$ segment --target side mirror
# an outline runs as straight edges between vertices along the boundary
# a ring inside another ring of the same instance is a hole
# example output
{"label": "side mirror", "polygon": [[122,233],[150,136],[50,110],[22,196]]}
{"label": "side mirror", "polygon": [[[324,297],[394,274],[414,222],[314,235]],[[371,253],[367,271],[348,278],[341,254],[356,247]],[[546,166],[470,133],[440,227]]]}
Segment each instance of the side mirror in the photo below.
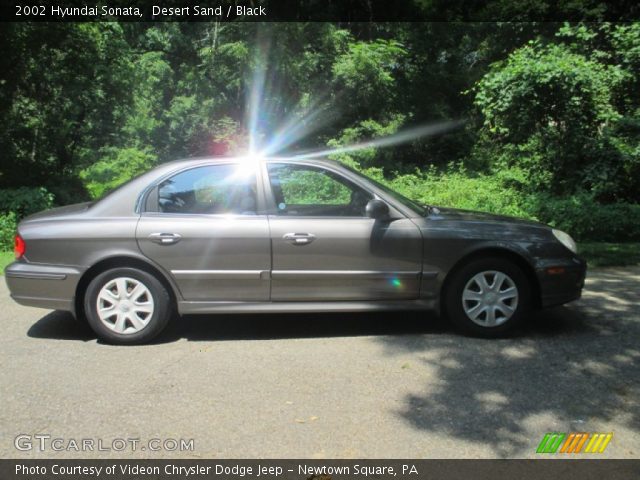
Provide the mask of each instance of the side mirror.
{"label": "side mirror", "polygon": [[366,208],[366,213],[367,217],[375,219],[381,219],[389,217],[389,208],[387,204],[381,200],[377,199],[372,199],[367,203]]}

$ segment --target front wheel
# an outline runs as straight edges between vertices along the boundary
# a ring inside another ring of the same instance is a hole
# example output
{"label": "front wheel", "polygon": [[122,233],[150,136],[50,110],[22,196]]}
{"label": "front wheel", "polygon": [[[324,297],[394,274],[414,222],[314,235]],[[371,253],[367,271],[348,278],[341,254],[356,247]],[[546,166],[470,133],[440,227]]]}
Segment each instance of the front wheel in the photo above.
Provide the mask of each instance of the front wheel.
{"label": "front wheel", "polygon": [[85,295],[84,306],[88,322],[100,339],[112,344],[140,344],[150,341],[164,329],[172,316],[171,300],[166,289],[158,279],[149,273],[133,268],[116,268],[104,272],[96,276],[89,284]]}
{"label": "front wheel", "polygon": [[520,268],[513,263],[503,258],[489,258],[475,260],[466,265],[455,273],[445,292],[445,310],[450,320],[461,330],[472,335],[486,337],[496,337],[504,335],[523,321],[531,306],[531,291],[527,278]]}

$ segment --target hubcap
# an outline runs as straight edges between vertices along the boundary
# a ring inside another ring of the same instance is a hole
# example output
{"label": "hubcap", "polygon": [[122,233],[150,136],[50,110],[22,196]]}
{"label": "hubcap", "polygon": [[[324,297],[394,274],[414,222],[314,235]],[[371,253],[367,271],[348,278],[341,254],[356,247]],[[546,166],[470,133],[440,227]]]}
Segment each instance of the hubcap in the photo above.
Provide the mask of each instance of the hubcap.
{"label": "hubcap", "polygon": [[129,277],[119,277],[111,280],[104,285],[98,294],[97,301],[97,311],[100,321],[109,329],[120,334],[131,334],[136,333],[145,328],[149,322],[154,312],[154,302],[150,290],[140,281]]}
{"label": "hubcap", "polygon": [[464,311],[468,318],[478,325],[485,327],[493,327],[501,325],[511,318],[518,306],[518,292],[515,282],[506,274],[496,271],[484,271],[473,276],[465,286],[462,296],[462,303]]}

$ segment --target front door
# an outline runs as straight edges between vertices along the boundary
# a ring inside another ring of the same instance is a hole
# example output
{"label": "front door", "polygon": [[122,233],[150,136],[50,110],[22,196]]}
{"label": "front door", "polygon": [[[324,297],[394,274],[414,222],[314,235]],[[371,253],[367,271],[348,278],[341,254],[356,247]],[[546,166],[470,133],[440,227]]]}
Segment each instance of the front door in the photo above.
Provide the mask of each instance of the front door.
{"label": "front door", "polygon": [[312,165],[287,163],[268,163],[267,168],[270,189],[275,205],[275,214],[269,216],[269,222],[273,256],[271,301],[334,301],[415,299],[419,297],[422,248],[421,233],[413,222],[404,217],[381,221],[366,217],[364,208],[373,195],[333,170]]}
{"label": "front door", "polygon": [[140,250],[172,275],[184,299],[188,301],[269,301],[269,273],[271,266],[271,256],[268,221],[266,215],[258,215],[256,172],[242,165],[229,163],[195,167],[178,173],[160,183],[150,196],[151,206],[141,215],[136,234]]}

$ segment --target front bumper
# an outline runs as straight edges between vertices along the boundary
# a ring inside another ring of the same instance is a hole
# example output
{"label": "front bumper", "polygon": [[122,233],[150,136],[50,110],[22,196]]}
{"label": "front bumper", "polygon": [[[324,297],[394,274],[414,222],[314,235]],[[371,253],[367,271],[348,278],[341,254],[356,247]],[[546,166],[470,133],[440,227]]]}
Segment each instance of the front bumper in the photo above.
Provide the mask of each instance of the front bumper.
{"label": "front bumper", "polygon": [[77,285],[83,272],[75,267],[34,264],[18,261],[8,266],[5,270],[5,279],[12,297],[17,303],[27,306],[59,310],[74,311],[74,299]]}
{"label": "front bumper", "polygon": [[587,268],[586,263],[582,258],[575,256],[573,258],[549,260],[545,261],[543,265],[539,265],[536,271],[539,280],[541,307],[549,307],[564,304],[576,300],[580,298],[585,282]]}

